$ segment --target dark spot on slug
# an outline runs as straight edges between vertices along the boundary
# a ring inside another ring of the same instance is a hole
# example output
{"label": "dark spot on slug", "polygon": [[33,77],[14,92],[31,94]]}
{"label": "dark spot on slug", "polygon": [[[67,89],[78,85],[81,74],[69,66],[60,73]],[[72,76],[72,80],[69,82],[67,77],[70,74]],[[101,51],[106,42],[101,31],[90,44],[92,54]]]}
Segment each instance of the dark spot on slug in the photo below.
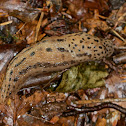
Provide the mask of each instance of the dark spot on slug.
{"label": "dark spot on slug", "polygon": [[45,63],[42,65],[46,68],[50,67],[52,65],[49,63]]}
{"label": "dark spot on slug", "polygon": [[39,45],[41,43],[39,42],[35,44]]}
{"label": "dark spot on slug", "polygon": [[48,52],[52,52],[52,49],[50,48],[46,48],[47,53]]}
{"label": "dark spot on slug", "polygon": [[31,56],[35,55],[35,52],[33,52],[29,55]]}
{"label": "dark spot on slug", "polygon": [[94,50],[94,52],[98,51],[99,50]]}
{"label": "dark spot on slug", "polygon": [[62,66],[69,65],[69,62],[64,61],[64,62],[56,64],[45,63],[43,64],[45,68],[49,67],[53,67]]}
{"label": "dark spot on slug", "polygon": [[27,49],[26,47],[26,49],[23,53],[27,52],[28,51],[34,47],[30,47]]}
{"label": "dark spot on slug", "polygon": [[60,47],[56,49],[59,51],[62,52],[67,52],[69,51],[61,47]]}
{"label": "dark spot on slug", "polygon": [[83,37],[82,40],[85,40]]}
{"label": "dark spot on slug", "polygon": [[82,54],[76,54],[77,57],[88,56],[88,53],[84,53]]}
{"label": "dark spot on slug", "polygon": [[30,66],[26,67],[26,69],[22,69],[19,73],[21,75],[26,73],[27,71],[28,70],[32,68],[33,68],[33,66]]}
{"label": "dark spot on slug", "polygon": [[90,39],[90,37],[87,37],[87,39]]}
{"label": "dark spot on slug", "polygon": [[19,75],[23,74],[21,73],[23,72],[19,72]]}
{"label": "dark spot on slug", "polygon": [[74,41],[76,39],[71,39]]}
{"label": "dark spot on slug", "polygon": [[72,48],[75,49],[75,47]]}
{"label": "dark spot on slug", "polygon": [[90,54],[87,55],[90,59],[92,55]]}
{"label": "dark spot on slug", "polygon": [[41,41],[44,43],[48,41],[46,40]]}
{"label": "dark spot on slug", "polygon": [[80,52],[80,48],[78,51]]}
{"label": "dark spot on slug", "polygon": [[77,36],[83,34],[83,32],[78,32],[80,33],[77,33],[73,36]]}
{"label": "dark spot on slug", "polygon": [[69,62],[65,61],[63,63],[55,64],[53,65],[56,66],[54,65],[58,66],[62,66],[69,65]]}
{"label": "dark spot on slug", "polygon": [[7,86],[10,87],[10,84]]}
{"label": "dark spot on slug", "polygon": [[99,52],[97,55],[100,56]]}
{"label": "dark spot on slug", "polygon": [[33,68],[35,68],[36,70],[37,66],[36,63],[35,65],[34,63]]}
{"label": "dark spot on slug", "polygon": [[57,39],[58,42],[63,42],[65,40],[63,39]]}
{"label": "dark spot on slug", "polygon": [[73,52],[73,50],[70,51]]}
{"label": "dark spot on slug", "polygon": [[43,67],[43,65],[39,62],[37,62],[34,66],[33,64],[33,68],[36,67]]}
{"label": "dark spot on slug", "polygon": [[11,95],[11,92],[8,94]]}
{"label": "dark spot on slug", "polygon": [[100,49],[102,49],[102,46],[99,46]]}
{"label": "dark spot on slug", "polygon": [[92,48],[88,46],[88,49],[90,49]]}
{"label": "dark spot on slug", "polygon": [[77,44],[75,44],[75,47],[77,47]]}
{"label": "dark spot on slug", "polygon": [[99,40],[95,39],[94,40],[94,41],[99,42]]}
{"label": "dark spot on slug", "polygon": [[5,89],[4,92],[5,94]]}
{"label": "dark spot on slug", "polygon": [[13,71],[11,69],[10,75],[12,75]]}
{"label": "dark spot on slug", "polygon": [[68,46],[70,47],[70,43]]}
{"label": "dark spot on slug", "polygon": [[83,43],[82,39],[81,41],[80,39],[80,43]]}
{"label": "dark spot on slug", "polygon": [[15,67],[19,66],[26,58],[23,58],[19,63],[15,65]]}
{"label": "dark spot on slug", "polygon": [[18,81],[18,77],[16,77],[15,79],[14,77],[14,82]]}
{"label": "dark spot on slug", "polygon": [[82,45],[82,49],[84,49],[84,45]]}

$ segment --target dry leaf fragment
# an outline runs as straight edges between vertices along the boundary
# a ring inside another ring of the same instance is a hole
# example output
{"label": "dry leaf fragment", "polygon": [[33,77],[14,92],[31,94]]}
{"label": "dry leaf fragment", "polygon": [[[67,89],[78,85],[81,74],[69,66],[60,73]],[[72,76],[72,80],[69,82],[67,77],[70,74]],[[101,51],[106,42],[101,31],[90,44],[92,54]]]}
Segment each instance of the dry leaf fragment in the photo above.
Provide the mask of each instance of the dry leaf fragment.
{"label": "dry leaf fragment", "polygon": [[107,122],[105,118],[100,119],[99,117],[98,119],[95,126],[106,126]]}

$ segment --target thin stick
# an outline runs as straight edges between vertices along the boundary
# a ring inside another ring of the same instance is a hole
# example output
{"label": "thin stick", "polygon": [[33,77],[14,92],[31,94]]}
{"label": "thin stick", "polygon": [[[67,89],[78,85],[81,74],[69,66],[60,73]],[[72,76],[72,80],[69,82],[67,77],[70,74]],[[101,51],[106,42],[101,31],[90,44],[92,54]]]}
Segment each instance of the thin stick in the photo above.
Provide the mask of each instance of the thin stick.
{"label": "thin stick", "polygon": [[88,104],[98,103],[109,102],[126,102],[126,98],[119,98],[115,99],[109,98],[107,99],[101,99],[87,100],[80,100],[75,102],[75,104],[81,104],[79,105]]}
{"label": "thin stick", "polygon": [[8,21],[6,22],[0,23],[0,27],[1,26],[7,25],[12,23],[14,21],[10,20],[12,21]]}
{"label": "thin stick", "polygon": [[68,110],[72,110],[70,111],[64,112],[63,111],[62,116],[74,116],[78,114],[92,112],[101,110],[105,108],[112,108],[117,110],[124,114],[126,114],[126,108],[123,107],[113,103],[107,102],[108,103],[103,103],[99,105],[91,107],[76,108],[71,106],[67,107]]}
{"label": "thin stick", "polygon": [[17,34],[23,29],[26,24],[25,22],[23,25],[15,34]]}
{"label": "thin stick", "polygon": [[115,34],[122,40],[126,43],[126,40],[115,31],[116,30],[111,29],[111,31]]}
{"label": "thin stick", "polygon": [[40,17],[36,28],[35,41],[35,43],[38,39],[38,35],[40,28],[42,20],[44,16],[44,12],[41,12],[41,16]]}

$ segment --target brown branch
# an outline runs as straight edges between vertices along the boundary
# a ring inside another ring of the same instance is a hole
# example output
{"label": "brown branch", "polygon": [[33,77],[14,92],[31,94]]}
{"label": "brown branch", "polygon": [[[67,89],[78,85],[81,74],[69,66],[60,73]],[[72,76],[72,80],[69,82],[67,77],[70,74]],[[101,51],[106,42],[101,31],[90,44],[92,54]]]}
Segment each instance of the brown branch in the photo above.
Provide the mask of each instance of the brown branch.
{"label": "brown branch", "polygon": [[63,116],[74,116],[78,114],[91,112],[98,111],[105,108],[112,108],[117,110],[124,114],[126,114],[126,108],[124,108],[118,105],[113,103],[107,102],[108,103],[103,103],[99,105],[91,107],[76,108],[72,106],[68,107],[67,111],[68,110],[71,110],[67,112],[63,112],[62,115]]}
{"label": "brown branch", "polygon": [[114,99],[110,98],[108,99],[101,99],[87,100],[80,100],[75,102],[75,104],[83,105],[84,104],[90,104],[97,103],[110,102],[126,102],[126,98],[120,98]]}

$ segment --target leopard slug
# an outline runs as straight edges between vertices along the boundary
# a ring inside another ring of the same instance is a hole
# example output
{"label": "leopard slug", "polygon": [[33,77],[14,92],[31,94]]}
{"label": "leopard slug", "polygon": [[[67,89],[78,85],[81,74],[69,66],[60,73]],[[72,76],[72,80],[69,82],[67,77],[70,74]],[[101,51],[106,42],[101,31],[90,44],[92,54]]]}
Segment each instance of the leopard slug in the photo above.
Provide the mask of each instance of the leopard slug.
{"label": "leopard slug", "polygon": [[0,102],[4,102],[6,98],[6,97],[10,97],[13,93],[17,93],[18,92],[20,88],[22,88],[25,81],[28,77],[34,77],[41,74],[42,75],[47,74],[45,73],[60,71],[78,64],[82,62],[89,61],[100,60],[104,58],[109,57],[113,54],[114,49],[111,41],[109,40],[99,38],[88,34],[83,32],[78,32],[80,33],[76,33],[64,35],[59,37],[59,36],[48,37],[37,43],[31,46],[24,49],[18,54],[14,57],[8,66],[6,74],[1,90],[1,95]]}

